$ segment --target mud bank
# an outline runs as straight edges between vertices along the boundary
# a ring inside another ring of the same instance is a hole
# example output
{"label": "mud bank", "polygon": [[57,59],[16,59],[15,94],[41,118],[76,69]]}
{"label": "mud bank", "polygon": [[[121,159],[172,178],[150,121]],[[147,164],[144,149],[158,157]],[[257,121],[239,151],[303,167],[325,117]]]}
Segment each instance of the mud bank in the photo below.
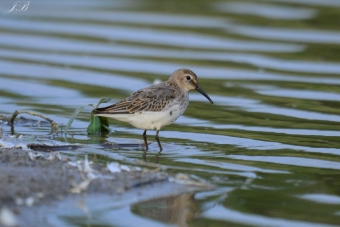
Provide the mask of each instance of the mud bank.
{"label": "mud bank", "polygon": [[[90,212],[86,205],[90,200],[92,204],[107,202],[113,202],[126,196],[135,198],[133,202],[178,194],[195,189],[191,186],[186,185],[182,185],[169,181],[169,176],[156,169],[151,169],[122,165],[115,163],[94,163],[86,159],[82,160],[71,160],[72,158],[56,153],[41,153],[37,152],[10,148],[12,149],[0,149],[0,226],[35,226],[45,224],[49,226],[54,226],[46,218],[49,213],[65,212],[65,208],[77,210],[87,217],[92,216],[87,212]],[[77,204],[74,206],[69,204]]]}

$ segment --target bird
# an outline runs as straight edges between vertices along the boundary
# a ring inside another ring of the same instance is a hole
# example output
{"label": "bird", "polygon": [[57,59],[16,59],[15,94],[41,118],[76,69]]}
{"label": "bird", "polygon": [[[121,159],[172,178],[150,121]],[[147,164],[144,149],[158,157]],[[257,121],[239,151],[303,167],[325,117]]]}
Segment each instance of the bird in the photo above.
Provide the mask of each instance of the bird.
{"label": "bird", "polygon": [[184,113],[189,103],[189,91],[194,89],[199,92],[209,100],[212,105],[213,102],[203,89],[199,85],[197,75],[192,70],[185,68],[175,70],[168,80],[139,90],[133,93],[123,100],[115,104],[106,107],[94,109],[92,113],[96,116],[106,117],[129,123],[133,126],[140,129],[144,129],[143,137],[146,151],[148,151],[147,135],[146,134],[147,130],[157,130],[155,137],[161,153],[163,149],[159,139],[159,132],[162,127],[173,123]]}

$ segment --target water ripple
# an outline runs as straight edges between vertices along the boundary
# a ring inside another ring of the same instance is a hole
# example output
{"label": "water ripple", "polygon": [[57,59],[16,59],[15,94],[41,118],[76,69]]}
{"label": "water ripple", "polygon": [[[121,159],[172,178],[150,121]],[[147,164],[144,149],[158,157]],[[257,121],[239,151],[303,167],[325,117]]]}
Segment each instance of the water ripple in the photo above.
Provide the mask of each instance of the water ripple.
{"label": "water ripple", "polygon": [[192,126],[193,127],[200,127],[220,129],[234,129],[248,131],[263,132],[280,133],[290,135],[300,135],[323,136],[340,136],[340,131],[321,130],[307,129],[302,129],[280,128],[263,127],[257,126],[250,126],[230,124],[215,124],[217,123],[211,121],[198,119],[184,116],[181,116],[175,123],[175,124]]}
{"label": "water ripple", "polygon": [[233,159],[251,161],[263,162],[278,163],[276,164],[291,165],[313,168],[335,169],[339,170],[340,168],[340,162],[336,162],[323,160],[306,158],[297,157],[293,157],[271,156],[255,156],[235,155],[227,155],[227,157]]}
{"label": "water ripple", "polygon": [[224,3],[218,3],[215,8],[216,10],[229,13],[234,13],[244,15],[254,15],[263,17],[268,18],[286,20],[295,20],[310,19],[316,16],[317,13],[315,9],[305,8],[290,7],[279,5],[275,5],[263,4],[247,2],[228,2]]}
{"label": "water ripple", "polygon": [[226,208],[221,205],[217,205],[203,213],[203,217],[218,220],[222,220],[230,222],[234,222],[254,226],[265,226],[288,227],[292,227],[290,226],[299,227],[336,227],[333,225],[329,225],[321,223],[315,223],[304,221],[291,220],[287,219],[276,218],[265,216],[247,213],[245,213],[238,211]]}
{"label": "water ripple", "polygon": [[[268,113],[270,114],[281,115],[298,118],[303,119],[316,120],[331,121],[340,122],[340,116],[338,115],[321,113],[310,111],[301,110],[293,108],[277,107],[277,106],[262,104],[260,100],[251,99],[235,97],[227,97],[214,95],[210,95],[210,97],[214,102],[215,104],[220,105],[237,107],[250,112]],[[190,96],[192,101],[199,101],[203,102],[205,98],[198,94],[191,94]]]}
{"label": "water ripple", "polygon": [[83,56],[76,55],[52,53],[48,54],[42,53],[7,50],[0,50],[0,57],[7,58],[16,58],[19,60],[37,60],[35,61],[67,65],[72,65],[102,69],[135,72],[152,73],[169,77],[168,76],[176,69],[186,67],[194,70],[200,78],[228,79],[243,80],[261,80],[284,81],[292,81],[308,83],[336,84],[340,84],[340,79],[323,77],[308,77],[287,75],[275,73],[229,68],[216,67],[185,64],[171,63],[147,60],[141,60],[113,57]]}
{"label": "water ripple", "polygon": [[191,48],[198,48],[203,49],[205,48],[219,50],[223,49],[255,51],[282,52],[293,52],[300,51],[302,46],[294,44],[274,43],[251,41],[241,41],[233,39],[213,37],[213,36],[196,34],[187,32],[170,31],[164,31],[157,29],[115,26],[88,24],[80,24],[49,22],[39,22],[24,20],[12,20],[2,19],[0,22],[0,28],[13,31],[38,32],[51,34],[85,36],[95,38],[99,38],[114,41],[135,42],[140,43],[153,44]]}
{"label": "water ripple", "polygon": [[232,25],[226,29],[228,32],[245,36],[257,38],[273,40],[289,41],[296,42],[312,43],[331,44],[340,44],[340,32],[335,31],[331,31],[304,29],[300,29],[282,28],[257,26],[243,25]]}
{"label": "water ripple", "polygon": [[242,85],[242,87],[244,87],[252,89],[257,93],[264,95],[271,96],[286,97],[300,99],[320,100],[335,101],[340,101],[340,94],[333,92],[320,91],[306,90],[290,89],[286,88],[282,88],[274,86],[260,85]]}

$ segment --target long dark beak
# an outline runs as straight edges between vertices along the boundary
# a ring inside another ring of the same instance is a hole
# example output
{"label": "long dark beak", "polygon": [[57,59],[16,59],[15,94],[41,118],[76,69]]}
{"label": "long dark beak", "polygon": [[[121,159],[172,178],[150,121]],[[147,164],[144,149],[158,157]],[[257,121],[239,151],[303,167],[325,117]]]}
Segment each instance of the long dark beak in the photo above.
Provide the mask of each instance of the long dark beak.
{"label": "long dark beak", "polygon": [[212,105],[213,103],[213,102],[210,98],[205,92],[199,85],[196,85],[195,89],[199,92],[209,100]]}

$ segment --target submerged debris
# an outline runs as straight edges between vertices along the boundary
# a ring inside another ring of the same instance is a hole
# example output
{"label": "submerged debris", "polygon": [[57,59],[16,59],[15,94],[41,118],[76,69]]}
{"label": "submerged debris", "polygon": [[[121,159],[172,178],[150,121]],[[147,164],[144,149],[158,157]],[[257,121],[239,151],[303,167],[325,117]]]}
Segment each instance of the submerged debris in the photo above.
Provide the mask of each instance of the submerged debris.
{"label": "submerged debris", "polygon": [[[54,151],[58,151],[65,150],[63,151],[70,150],[74,150],[85,146],[81,145],[82,144],[49,144],[43,143],[45,144],[33,143],[29,143],[31,144],[27,144],[27,146],[28,148],[33,150],[45,152]],[[144,146],[143,144],[137,143],[128,143],[130,144],[124,143],[102,143],[104,144],[99,144],[99,146],[109,149],[131,148],[140,148]]]}
{"label": "submerged debris", "polygon": [[59,145],[53,144],[43,144],[33,143],[31,144],[27,144],[27,147],[30,149],[38,151],[47,152],[53,151],[68,150],[72,150],[77,149],[83,146],[79,144],[63,144]]}
{"label": "submerged debris", "polygon": [[[43,152],[60,151],[67,151],[79,149],[85,146],[81,144],[75,144],[65,143],[58,141],[50,140],[46,143],[46,138],[44,137],[45,141],[42,143],[37,141],[40,137],[34,135],[24,136],[19,134],[11,135],[7,135],[5,134],[1,136],[1,127],[0,130],[0,148],[16,148],[26,150],[31,150]],[[138,143],[104,143],[98,145],[102,147],[109,149],[132,148],[140,148],[145,145]]]}
{"label": "submerged debris", "polygon": [[144,143],[117,143],[110,142],[106,143],[100,144],[100,146],[108,149],[112,149],[129,148],[144,148]]}
{"label": "submerged debris", "polygon": [[[13,114],[11,120],[10,118],[10,123],[12,127],[12,128],[14,132],[14,121],[17,115],[24,113],[34,116],[37,116],[42,118],[49,122],[50,122],[51,126],[51,133],[49,134],[52,134],[58,131],[58,125],[52,120],[41,114],[30,111],[22,110],[18,111],[15,111]],[[39,120],[38,125],[40,125],[40,121]]]}

